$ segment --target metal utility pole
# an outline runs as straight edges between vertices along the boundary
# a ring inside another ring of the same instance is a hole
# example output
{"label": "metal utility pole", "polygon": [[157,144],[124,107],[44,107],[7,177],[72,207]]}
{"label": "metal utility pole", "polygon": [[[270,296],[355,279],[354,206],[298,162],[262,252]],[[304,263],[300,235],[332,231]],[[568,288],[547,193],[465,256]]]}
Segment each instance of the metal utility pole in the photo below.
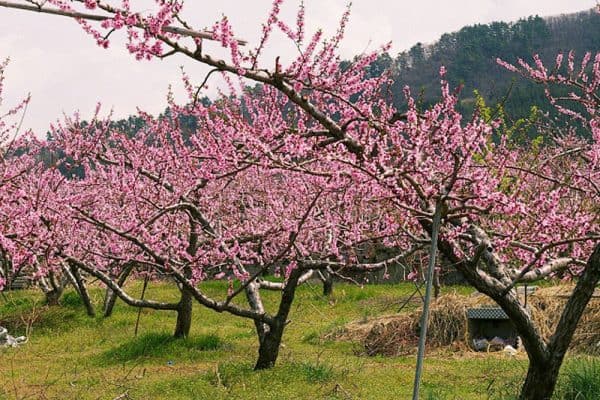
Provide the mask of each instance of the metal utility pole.
{"label": "metal utility pole", "polygon": [[419,400],[420,383],[424,358],[429,312],[429,308],[431,300],[432,284],[434,276],[438,237],[441,221],[441,212],[444,199],[440,198],[436,203],[433,219],[430,254],[426,280],[426,289],[425,298],[421,320],[421,327],[419,341],[417,360],[413,390],[413,400]]}

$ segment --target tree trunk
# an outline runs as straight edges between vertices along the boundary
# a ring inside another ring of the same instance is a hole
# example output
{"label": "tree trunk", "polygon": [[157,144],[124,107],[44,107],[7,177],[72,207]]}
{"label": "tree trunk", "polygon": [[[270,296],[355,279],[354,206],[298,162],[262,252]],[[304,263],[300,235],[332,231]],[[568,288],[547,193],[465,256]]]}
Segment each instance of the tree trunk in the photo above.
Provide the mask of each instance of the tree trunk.
{"label": "tree trunk", "polygon": [[59,305],[59,300],[63,292],[62,288],[58,289],[59,288],[45,292],[46,305],[51,306],[55,306]]}
{"label": "tree trunk", "polygon": [[[117,296],[116,292],[109,287],[107,287],[106,290],[103,308],[104,317],[111,317],[116,302]],[[131,263],[126,265],[121,273],[117,282],[118,287],[123,287],[132,270],[135,264]]]}
{"label": "tree trunk", "polygon": [[274,322],[268,326],[268,330],[263,335],[260,339],[259,352],[258,359],[254,369],[259,370],[272,368],[276,362],[281,344],[282,336],[293,301],[298,282],[302,274],[300,270],[296,269],[291,272],[283,291],[278,312],[274,318]]}
{"label": "tree trunk", "polygon": [[547,361],[545,362],[538,362],[530,361],[525,382],[521,390],[520,399],[523,400],[550,400],[554,391],[557,381],[562,359],[558,362]]}
{"label": "tree trunk", "polygon": [[60,305],[59,301],[64,291],[66,281],[58,278],[54,272],[50,271],[47,277],[42,277],[39,282],[42,289],[45,295],[46,304],[50,306],[55,306]]}
{"label": "tree trunk", "polygon": [[332,274],[327,273],[327,275],[325,275],[325,279],[323,281],[323,296],[328,296],[332,295],[333,291],[333,279],[331,275]]}
{"label": "tree trunk", "polygon": [[271,369],[275,364],[277,360],[285,323],[278,322],[272,325],[271,325],[260,340],[258,359],[253,370]]}
{"label": "tree trunk", "polygon": [[95,316],[95,310],[91,300],[84,281],[79,271],[76,267],[72,267],[71,272],[75,280],[76,284],[76,288],[83,302],[87,312],[88,316],[93,317]]}
{"label": "tree trunk", "polygon": [[175,338],[183,338],[188,337],[190,332],[192,319],[193,295],[189,290],[185,288],[181,288],[181,296],[180,300],[178,304],[176,325],[174,335]]}
{"label": "tree trunk", "polygon": [[[282,332],[282,328],[278,335],[274,330],[272,326],[268,325],[261,320],[255,319],[254,321],[259,343],[259,354],[257,362],[254,368],[256,370],[267,369],[273,367],[277,359]],[[265,313],[265,311],[260,294],[260,284],[257,280],[246,284],[245,292],[248,303],[253,310],[259,313]]]}
{"label": "tree trunk", "polygon": [[[194,300],[192,292],[183,285],[178,285],[181,292],[181,297],[177,309],[177,316],[176,325],[174,333],[174,338],[185,338],[189,336],[192,320],[193,299]],[[186,250],[189,255],[193,257],[196,253],[198,248],[198,240],[197,225],[193,218],[189,217],[190,227],[189,242]],[[189,281],[193,275],[191,267],[188,265],[184,267],[184,276]]]}
{"label": "tree trunk", "polygon": [[[481,246],[490,240],[474,228],[474,237],[479,237],[480,258],[489,270],[484,273],[476,268],[472,261],[466,260],[455,251],[455,243],[442,239],[438,244],[439,249],[454,266],[461,272],[471,285],[494,300],[510,318],[522,340],[530,361],[528,373],[520,395],[521,400],[549,400],[555,388],[560,368],[580,319],[600,279],[600,242],[595,248],[588,260],[587,264],[564,308],[554,333],[547,344],[527,309],[521,305],[514,289],[506,292],[512,281],[503,270],[501,263],[491,249]],[[429,232],[431,231],[429,221],[421,221],[422,226]]]}
{"label": "tree trunk", "polygon": [[117,296],[115,292],[111,289],[107,287],[106,289],[104,301],[103,306],[103,314],[105,318],[111,317],[116,302]]}
{"label": "tree trunk", "polygon": [[[259,290],[261,285],[256,281],[250,283],[245,287],[245,292],[247,300],[251,308],[258,313],[265,313],[264,305],[263,305]],[[269,326],[263,322],[259,320],[254,320],[255,325],[257,333],[259,339],[259,343],[261,342],[269,330]]]}

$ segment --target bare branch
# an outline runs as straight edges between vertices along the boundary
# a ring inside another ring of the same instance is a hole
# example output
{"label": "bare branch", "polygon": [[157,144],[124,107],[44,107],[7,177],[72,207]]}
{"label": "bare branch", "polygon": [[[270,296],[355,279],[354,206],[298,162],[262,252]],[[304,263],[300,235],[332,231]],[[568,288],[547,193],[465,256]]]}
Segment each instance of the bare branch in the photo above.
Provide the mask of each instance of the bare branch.
{"label": "bare branch", "polygon": [[301,260],[299,268],[308,269],[325,269],[329,268],[339,273],[341,271],[356,271],[360,272],[377,271],[386,268],[391,264],[398,262],[418,251],[426,246],[422,244],[419,244],[402,253],[382,261],[374,263],[347,263],[335,261],[323,260],[313,260],[309,259]]}
{"label": "bare branch", "polygon": [[[285,282],[276,282],[264,280],[258,280],[258,283],[261,289],[272,290],[277,291],[285,289]],[[300,285],[306,282],[313,277],[315,270],[309,270],[299,277],[297,285]]]}
{"label": "bare branch", "polygon": [[88,273],[101,281],[112,290],[126,303],[131,306],[143,308],[149,308],[159,310],[178,310],[178,303],[166,303],[149,300],[142,300],[131,297],[107,275],[96,268],[93,268],[89,266],[84,262],[74,257],[69,256],[65,258],[71,265]]}
{"label": "bare branch", "polygon": [[563,258],[559,258],[551,261],[545,264],[541,267],[532,269],[526,272],[516,275],[513,281],[514,284],[522,282],[531,282],[536,281],[543,278],[555,273],[559,272],[565,269],[572,264],[581,264],[585,265],[585,262],[572,258],[567,257]]}
{"label": "bare branch", "polygon": [[[506,291],[508,291],[528,273],[535,265],[539,261],[543,254],[552,248],[567,244],[586,241],[600,241],[600,236],[595,235],[591,236],[588,236],[566,239],[549,243],[543,246],[536,251],[534,259],[525,266],[521,271],[519,275],[514,278],[512,283],[509,286]],[[577,260],[572,259],[571,263],[582,263]]]}

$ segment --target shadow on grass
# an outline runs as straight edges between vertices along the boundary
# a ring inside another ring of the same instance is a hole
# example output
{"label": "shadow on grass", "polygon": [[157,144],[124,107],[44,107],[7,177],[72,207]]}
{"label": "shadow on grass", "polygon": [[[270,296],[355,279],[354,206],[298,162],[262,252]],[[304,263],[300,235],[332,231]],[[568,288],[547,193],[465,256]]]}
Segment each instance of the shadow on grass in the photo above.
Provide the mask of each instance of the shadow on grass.
{"label": "shadow on grass", "polygon": [[[4,326],[14,332],[24,332],[29,328],[34,327],[37,334],[48,334],[72,331],[76,327],[94,327],[104,322],[99,318],[91,318],[86,315],[84,306],[78,294],[73,291],[66,291],[60,300],[60,305],[48,306],[42,294],[28,290],[24,291],[3,293],[0,297],[0,325]],[[91,292],[97,294],[97,289]]]}
{"label": "shadow on grass", "polygon": [[95,320],[84,315],[85,313],[58,306],[52,307],[47,306],[41,303],[37,303],[30,307],[24,307],[20,310],[9,312],[4,312],[5,307],[0,307],[0,325],[6,327],[9,331],[20,334],[24,334],[29,328],[34,327],[36,334],[49,334],[71,330],[73,326],[78,326],[88,324],[95,321]]}
{"label": "shadow on grass", "polygon": [[224,348],[225,344],[220,337],[214,334],[201,335],[187,338],[175,338],[169,333],[164,332],[162,333],[150,333],[134,338],[104,352],[98,357],[98,361],[103,364],[113,364],[122,363],[142,358],[156,359],[170,357],[179,359],[184,355],[188,358],[192,358],[200,352],[212,351]]}
{"label": "shadow on grass", "polygon": [[70,291],[72,292],[67,292],[62,296],[60,300],[60,304],[64,307],[75,309],[81,309],[83,306],[83,302],[80,296],[75,292]]}

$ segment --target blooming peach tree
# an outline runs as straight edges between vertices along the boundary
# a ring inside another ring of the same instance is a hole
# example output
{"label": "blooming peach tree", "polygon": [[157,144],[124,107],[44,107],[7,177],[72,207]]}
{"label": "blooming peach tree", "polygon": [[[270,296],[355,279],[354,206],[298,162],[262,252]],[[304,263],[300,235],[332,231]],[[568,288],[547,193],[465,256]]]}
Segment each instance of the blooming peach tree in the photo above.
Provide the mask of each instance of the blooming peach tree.
{"label": "blooming peach tree", "polygon": [[[99,0],[81,1],[48,0],[37,9],[74,17],[105,48],[113,32],[126,31],[129,50],[140,60],[180,55],[209,66],[224,77],[235,96],[222,96],[208,107],[196,101],[205,83],[195,86],[184,76],[190,103],[180,106],[171,103],[172,117],[155,119],[148,116],[145,131],[132,137],[108,129],[110,124],[97,121],[83,131],[79,123],[62,125],[55,134],[67,154],[86,169],[86,178],[74,183],[64,204],[70,218],[95,233],[83,235],[85,243],[57,248],[57,256],[120,291],[106,272],[110,265],[126,265],[130,260],[172,278],[203,306],[255,320],[260,343],[258,369],[273,366],[296,286],[312,270],[336,271],[380,268],[430,243],[435,208],[442,214],[438,250],[474,287],[494,299],[511,318],[530,357],[530,366],[521,398],[549,398],[570,339],[600,277],[598,221],[598,56],[592,68],[576,73],[569,56],[567,76],[548,72],[537,58],[535,66],[511,67],[544,84],[568,85],[577,93],[565,99],[548,96],[559,110],[584,123],[591,133],[588,143],[568,135],[559,137],[544,148],[514,146],[499,125],[477,114],[467,121],[456,109],[458,94],[451,91],[441,70],[441,98],[433,107],[422,111],[406,87],[407,111],[400,113],[389,102],[390,75],[368,78],[364,70],[377,58],[378,52],[360,55],[348,65],[342,63],[337,52],[349,15],[344,14],[337,34],[326,39],[319,30],[306,40],[302,6],[293,26],[280,19],[281,0],[275,0],[258,44],[249,50],[237,39],[226,17],[206,32],[195,31],[181,19],[182,1],[157,1],[155,13],[137,13],[126,0],[119,5]],[[515,285],[558,274],[578,276],[577,287],[567,303],[554,336],[546,343],[527,309],[518,300]],[[263,50],[271,44],[273,30],[280,30],[300,51],[291,62],[263,60]],[[395,257],[372,264],[363,263],[359,249],[376,239],[397,250]],[[200,288],[202,280],[214,276],[237,281],[223,300],[209,299]],[[260,287],[283,289],[277,314],[266,313],[257,293]],[[199,123],[192,136],[179,130],[177,115],[192,115]],[[207,42],[213,40],[230,52],[226,60],[210,56]],[[275,265],[281,269],[284,283],[264,281],[261,274]],[[564,100],[584,104],[585,115],[559,103]],[[232,302],[242,291],[248,296],[249,309]],[[247,84],[260,84],[250,91]]]}
{"label": "blooming peach tree", "polygon": [[[0,112],[0,225],[0,291],[6,286],[10,286],[12,282],[29,262],[28,254],[19,250],[16,241],[20,238],[14,224],[27,224],[24,217],[24,211],[15,205],[24,192],[22,188],[30,173],[36,169],[35,153],[36,149],[36,140],[30,132],[18,134],[21,127],[22,117],[26,110],[30,98],[26,98],[18,104],[7,109],[2,108]],[[8,66],[8,59],[0,63],[0,107],[4,107],[2,95],[5,89],[5,71]]]}

